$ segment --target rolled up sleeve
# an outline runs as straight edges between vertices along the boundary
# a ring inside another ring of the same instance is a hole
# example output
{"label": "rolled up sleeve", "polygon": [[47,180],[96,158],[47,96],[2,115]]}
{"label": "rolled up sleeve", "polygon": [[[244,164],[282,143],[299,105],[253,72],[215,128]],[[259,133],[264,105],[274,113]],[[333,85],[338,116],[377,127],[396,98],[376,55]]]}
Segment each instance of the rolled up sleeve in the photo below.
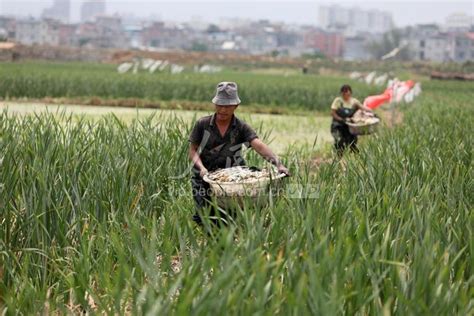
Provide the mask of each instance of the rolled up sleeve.
{"label": "rolled up sleeve", "polygon": [[357,99],[353,98],[353,103],[352,105],[353,109],[362,108],[363,106],[361,102]]}
{"label": "rolled up sleeve", "polygon": [[340,105],[341,102],[340,102],[339,98],[335,98],[332,103],[331,106],[331,110],[335,110],[339,109]]}
{"label": "rolled up sleeve", "polygon": [[198,145],[201,143],[203,135],[203,125],[201,121],[197,121],[194,126],[189,136],[188,140],[191,144],[195,144]]}
{"label": "rolled up sleeve", "polygon": [[244,142],[248,144],[250,146],[251,141],[252,141],[257,138],[258,138],[258,136],[254,129],[251,126],[244,122],[242,125],[242,133]]}

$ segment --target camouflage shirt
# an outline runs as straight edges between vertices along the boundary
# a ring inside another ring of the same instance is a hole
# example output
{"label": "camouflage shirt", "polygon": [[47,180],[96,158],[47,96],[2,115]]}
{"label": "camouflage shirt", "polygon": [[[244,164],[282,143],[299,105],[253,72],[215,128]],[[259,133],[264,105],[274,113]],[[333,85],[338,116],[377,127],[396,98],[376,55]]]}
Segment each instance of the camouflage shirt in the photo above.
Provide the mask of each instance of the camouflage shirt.
{"label": "camouflage shirt", "polygon": [[250,142],[258,137],[255,131],[245,122],[234,116],[231,123],[224,136],[222,136],[215,122],[215,113],[214,115],[206,116],[198,120],[193,128],[189,137],[189,142],[198,145],[201,151],[200,157],[204,166],[211,171],[221,168],[225,168],[240,165],[246,165],[241,153],[243,144],[250,148]]}

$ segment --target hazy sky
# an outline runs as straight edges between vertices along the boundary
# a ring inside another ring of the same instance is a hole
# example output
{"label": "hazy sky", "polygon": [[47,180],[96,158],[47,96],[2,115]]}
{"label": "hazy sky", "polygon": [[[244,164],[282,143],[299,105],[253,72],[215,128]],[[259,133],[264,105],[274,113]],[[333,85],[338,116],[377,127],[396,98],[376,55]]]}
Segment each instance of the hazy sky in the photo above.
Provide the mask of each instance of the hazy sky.
{"label": "hazy sky", "polygon": [[[443,23],[446,16],[452,13],[463,12],[474,16],[474,0],[434,1],[425,0],[409,1],[391,0],[387,1],[357,1],[353,0],[331,1],[276,1],[264,0],[250,1],[246,0],[242,1],[235,0],[231,1],[208,1],[188,0],[184,1],[148,0],[129,1],[119,0],[107,0],[107,12],[111,14],[116,13],[127,13],[139,16],[147,17],[152,15],[164,20],[177,21],[184,21],[198,17],[205,21],[214,22],[219,22],[222,17],[234,17],[256,19],[267,19],[292,23],[307,24],[317,24],[318,14],[318,6],[336,3],[340,5],[368,9],[375,8],[392,12],[396,25],[401,26],[434,22]],[[44,8],[50,6],[53,0],[0,0],[0,14],[13,14],[25,16],[38,16]],[[77,21],[79,16],[81,0],[72,0],[72,20]]]}

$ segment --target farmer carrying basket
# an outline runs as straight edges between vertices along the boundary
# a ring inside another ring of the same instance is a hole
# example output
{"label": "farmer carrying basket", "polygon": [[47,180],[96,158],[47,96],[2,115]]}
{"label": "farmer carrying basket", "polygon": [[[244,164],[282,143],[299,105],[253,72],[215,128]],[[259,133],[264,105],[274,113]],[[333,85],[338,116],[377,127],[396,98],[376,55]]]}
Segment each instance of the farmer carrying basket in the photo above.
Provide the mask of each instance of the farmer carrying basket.
{"label": "farmer carrying basket", "polygon": [[340,92],[341,96],[335,98],[331,106],[331,114],[333,119],[331,126],[331,133],[334,138],[334,146],[338,156],[341,158],[346,148],[350,148],[352,152],[358,152],[357,145],[358,137],[350,132],[349,127],[347,123],[357,110],[370,112],[372,110],[362,105],[360,101],[352,97],[352,88],[346,84],[341,87]]}
{"label": "farmer carrying basket", "polygon": [[193,196],[197,210],[193,218],[196,223],[203,224],[199,214],[208,211],[215,224],[219,223],[220,214],[210,205],[210,184],[204,181],[203,177],[210,172],[220,169],[246,165],[242,155],[242,144],[252,148],[265,159],[275,165],[279,173],[289,175],[289,171],[267,145],[260,140],[254,130],[245,122],[233,115],[241,102],[238,96],[237,84],[233,82],[222,82],[217,85],[216,94],[212,101],[215,106],[215,111],[213,115],[203,117],[198,120],[193,128],[189,137],[189,157],[193,163],[193,172],[191,181]]}

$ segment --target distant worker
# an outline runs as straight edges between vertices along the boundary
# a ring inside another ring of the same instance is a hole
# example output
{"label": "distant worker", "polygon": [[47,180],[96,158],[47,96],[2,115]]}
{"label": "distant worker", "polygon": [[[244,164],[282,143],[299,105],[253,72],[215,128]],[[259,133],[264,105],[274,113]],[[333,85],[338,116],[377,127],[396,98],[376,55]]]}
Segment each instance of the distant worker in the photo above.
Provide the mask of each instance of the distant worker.
{"label": "distant worker", "polygon": [[[254,130],[246,123],[238,118],[233,114],[241,102],[238,96],[237,84],[233,82],[222,82],[217,85],[217,92],[212,101],[215,106],[215,113],[201,118],[197,121],[189,137],[190,146],[189,151],[189,157],[194,164],[193,173],[191,181],[194,201],[198,210],[207,210],[212,217],[219,216],[214,209],[210,209],[209,184],[202,179],[208,173],[218,169],[246,165],[242,155],[242,144],[252,148],[265,159],[275,165],[280,173],[289,174],[288,170],[266,144],[261,141]],[[202,224],[201,216],[197,213],[192,217],[196,223]],[[212,220],[215,224],[219,224],[216,220]]]}
{"label": "distant worker", "polygon": [[346,148],[350,148],[352,152],[358,152],[357,144],[358,137],[350,133],[348,125],[346,123],[348,119],[352,117],[357,110],[367,111],[371,112],[372,110],[362,105],[360,101],[352,97],[352,87],[346,84],[341,87],[340,92],[341,96],[335,98],[331,106],[331,114],[333,118],[331,126],[331,133],[334,138],[335,143],[334,144],[335,149],[339,157],[341,158]]}

